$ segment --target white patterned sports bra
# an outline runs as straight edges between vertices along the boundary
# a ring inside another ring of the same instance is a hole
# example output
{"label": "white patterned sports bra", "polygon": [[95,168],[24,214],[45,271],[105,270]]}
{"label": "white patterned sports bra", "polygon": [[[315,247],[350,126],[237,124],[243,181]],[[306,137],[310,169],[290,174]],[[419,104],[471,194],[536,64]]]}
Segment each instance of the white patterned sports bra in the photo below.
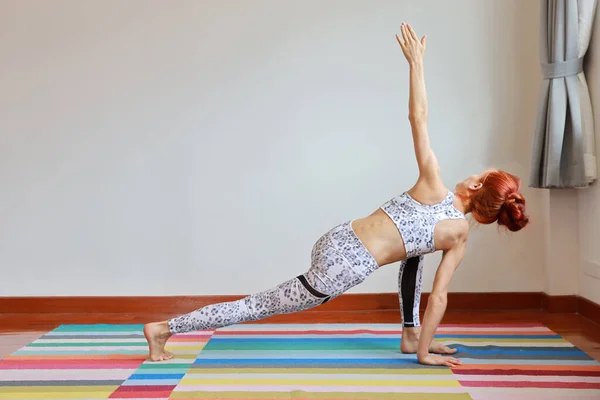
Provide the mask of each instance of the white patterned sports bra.
{"label": "white patterned sports bra", "polygon": [[409,258],[426,254],[431,253],[435,251],[434,237],[434,229],[436,224],[440,221],[454,219],[465,219],[465,215],[453,206],[454,194],[449,190],[447,195],[440,203],[429,205],[420,203],[414,199],[406,192],[393,198],[380,207],[395,223],[404,242],[406,253],[406,258]]}

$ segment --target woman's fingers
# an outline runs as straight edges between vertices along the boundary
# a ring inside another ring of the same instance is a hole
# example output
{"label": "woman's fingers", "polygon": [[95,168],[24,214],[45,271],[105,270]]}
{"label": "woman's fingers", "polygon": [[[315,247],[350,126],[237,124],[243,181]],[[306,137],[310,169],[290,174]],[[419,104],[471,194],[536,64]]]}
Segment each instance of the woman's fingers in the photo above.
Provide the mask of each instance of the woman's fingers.
{"label": "woman's fingers", "polygon": [[401,27],[402,34],[404,42],[407,44],[411,41],[409,40],[412,39],[409,32],[408,32],[406,24],[403,23]]}
{"label": "woman's fingers", "polygon": [[408,30],[408,31],[410,35],[413,40],[417,41],[419,40],[418,37],[414,31],[411,25],[407,24]]}
{"label": "woman's fingers", "polygon": [[450,367],[455,367],[458,365],[450,360],[447,360],[444,365]]}
{"label": "woman's fingers", "polygon": [[401,40],[399,35],[397,34],[395,35],[398,42],[402,48],[404,48],[404,44],[402,40]]}
{"label": "woman's fingers", "polygon": [[459,360],[455,358],[450,358],[450,363],[451,363],[453,367],[455,367],[462,364],[463,363]]}
{"label": "woman's fingers", "polygon": [[459,359],[452,357],[444,357],[444,365],[448,366],[449,367],[456,367],[462,364],[462,363]]}

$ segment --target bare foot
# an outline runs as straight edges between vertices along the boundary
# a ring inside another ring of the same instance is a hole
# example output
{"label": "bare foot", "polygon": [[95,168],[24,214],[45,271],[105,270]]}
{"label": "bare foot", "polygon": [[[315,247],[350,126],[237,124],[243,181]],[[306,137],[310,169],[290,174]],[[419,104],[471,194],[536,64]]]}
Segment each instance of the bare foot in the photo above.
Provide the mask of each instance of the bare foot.
{"label": "bare foot", "polygon": [[172,336],[168,324],[165,320],[164,322],[151,323],[144,325],[144,334],[148,342],[150,351],[148,359],[152,361],[163,361],[171,359],[174,355],[164,349],[168,339]]}
{"label": "bare foot", "polygon": [[[401,351],[406,354],[412,354],[417,353],[418,345],[420,334],[420,328],[404,328],[403,331],[401,343]],[[444,345],[433,340],[429,348],[429,352],[435,354],[455,354],[457,350]]]}
{"label": "bare foot", "polygon": [[[457,351],[457,349],[451,348],[440,343],[433,340],[429,348],[429,352],[433,354],[455,354]],[[402,338],[401,345],[401,351],[406,354],[413,354],[417,353],[418,345],[418,339],[414,339]]]}
{"label": "bare foot", "polygon": [[441,343],[434,341],[433,340],[430,346],[429,351],[429,352],[435,354],[455,354],[457,351],[457,349],[448,347]]}

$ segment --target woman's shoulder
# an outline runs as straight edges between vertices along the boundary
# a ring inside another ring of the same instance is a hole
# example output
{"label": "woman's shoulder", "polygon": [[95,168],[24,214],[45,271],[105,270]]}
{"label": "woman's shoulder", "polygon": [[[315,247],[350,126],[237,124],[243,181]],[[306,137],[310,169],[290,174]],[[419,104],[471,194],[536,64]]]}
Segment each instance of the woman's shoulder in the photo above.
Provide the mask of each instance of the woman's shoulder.
{"label": "woman's shoulder", "polygon": [[431,183],[425,180],[418,180],[413,187],[406,191],[404,193],[420,203],[425,204],[433,205],[441,203],[448,197],[450,190],[440,181]]}

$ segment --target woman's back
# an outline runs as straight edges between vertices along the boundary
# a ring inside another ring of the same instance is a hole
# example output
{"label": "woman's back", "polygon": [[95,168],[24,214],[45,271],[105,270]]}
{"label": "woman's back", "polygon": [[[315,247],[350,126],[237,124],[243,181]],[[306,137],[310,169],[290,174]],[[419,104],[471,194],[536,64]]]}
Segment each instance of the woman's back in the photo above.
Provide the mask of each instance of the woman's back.
{"label": "woman's back", "polygon": [[[389,200],[373,213],[367,217],[353,221],[352,227],[359,238],[381,266],[400,261],[412,257],[450,248],[457,239],[465,235],[468,229],[463,212],[458,209],[454,201],[454,194],[445,188],[445,195],[438,202],[440,189],[433,191],[428,189],[425,185],[418,182],[412,189]],[[420,201],[424,198],[430,201]]]}

